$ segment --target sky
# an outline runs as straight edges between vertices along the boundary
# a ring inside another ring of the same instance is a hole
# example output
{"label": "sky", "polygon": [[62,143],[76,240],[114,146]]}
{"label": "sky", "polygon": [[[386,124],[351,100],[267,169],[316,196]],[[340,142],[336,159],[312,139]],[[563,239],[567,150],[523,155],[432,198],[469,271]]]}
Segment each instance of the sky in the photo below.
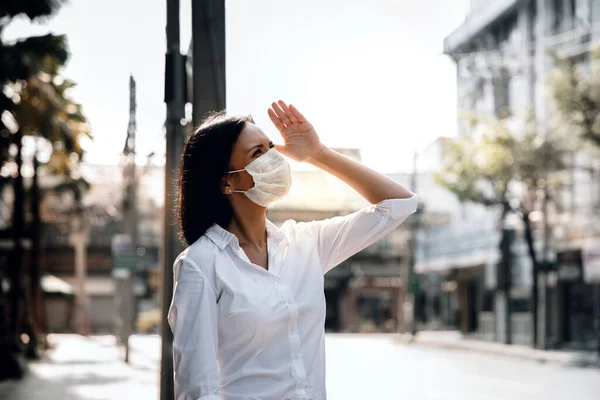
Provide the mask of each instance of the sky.
{"label": "sky", "polygon": [[[235,114],[251,114],[258,125],[278,144],[282,140],[269,120],[266,111],[272,101],[281,99],[296,106],[314,125],[323,143],[331,147],[361,148],[364,164],[382,172],[410,171],[414,152],[422,150],[438,136],[456,135],[456,70],[452,61],[443,54],[443,39],[465,19],[468,0],[328,0],[283,1],[279,0],[227,0],[226,5],[226,54],[227,112]],[[26,19],[14,21],[3,33],[5,40],[48,33],[67,34],[71,57],[62,75],[79,83],[71,94],[84,108],[94,135],[93,142],[85,143],[87,162],[111,164],[117,163],[125,141],[129,114],[128,81],[131,73],[137,81],[137,144],[138,162],[143,164],[150,151],[157,154],[153,162],[159,164],[164,161],[164,131],[165,105],[163,101],[166,1],[118,0],[72,0],[47,22],[32,24]],[[191,39],[190,1],[181,1],[181,48],[186,52]]]}

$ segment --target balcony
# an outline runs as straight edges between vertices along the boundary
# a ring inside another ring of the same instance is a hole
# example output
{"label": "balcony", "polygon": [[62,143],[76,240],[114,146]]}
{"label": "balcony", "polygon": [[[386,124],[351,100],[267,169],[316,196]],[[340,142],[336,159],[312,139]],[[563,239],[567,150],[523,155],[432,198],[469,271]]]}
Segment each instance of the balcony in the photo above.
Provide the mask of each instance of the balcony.
{"label": "balcony", "polygon": [[444,52],[450,55],[460,50],[460,48],[469,42],[497,20],[507,14],[515,10],[524,0],[493,0],[484,5],[479,6],[470,13],[465,22],[444,39]]}
{"label": "balcony", "polygon": [[419,232],[417,242],[416,264],[415,269],[418,273],[423,273],[448,270],[452,268],[463,268],[491,263],[498,260],[498,243],[500,239],[498,232],[493,230],[477,230],[473,231],[461,229],[449,229],[440,229],[438,232],[424,231]]}

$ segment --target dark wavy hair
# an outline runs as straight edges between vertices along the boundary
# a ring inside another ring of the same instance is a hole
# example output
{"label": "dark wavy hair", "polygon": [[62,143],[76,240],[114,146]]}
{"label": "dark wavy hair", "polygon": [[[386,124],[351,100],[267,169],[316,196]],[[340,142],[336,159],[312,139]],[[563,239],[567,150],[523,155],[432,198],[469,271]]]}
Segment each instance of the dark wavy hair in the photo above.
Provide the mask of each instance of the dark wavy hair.
{"label": "dark wavy hair", "polygon": [[251,117],[243,117],[229,116],[223,111],[209,114],[191,136],[187,138],[181,158],[178,183],[177,213],[180,236],[189,246],[196,241],[215,223],[227,228],[232,218],[232,210],[230,205],[222,191],[222,180],[226,172],[231,170],[230,159],[233,148],[247,122],[252,121]]}

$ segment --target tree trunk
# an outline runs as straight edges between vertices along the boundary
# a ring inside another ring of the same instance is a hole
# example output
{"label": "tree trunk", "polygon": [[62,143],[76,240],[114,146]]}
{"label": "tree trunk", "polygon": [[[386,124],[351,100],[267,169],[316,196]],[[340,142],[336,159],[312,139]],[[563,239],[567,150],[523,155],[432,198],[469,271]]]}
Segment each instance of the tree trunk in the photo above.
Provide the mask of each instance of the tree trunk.
{"label": "tree trunk", "polygon": [[22,131],[19,130],[15,135],[15,142],[17,146],[17,153],[15,159],[17,167],[17,174],[13,182],[14,193],[13,214],[13,247],[11,265],[9,272],[9,277],[11,289],[10,294],[9,335],[11,335],[10,341],[15,350],[19,350],[16,345],[21,323],[21,317],[23,292],[22,281],[23,253],[22,242],[24,227],[24,208],[25,196],[23,178],[21,173],[22,167]]}
{"label": "tree trunk", "polygon": [[7,323],[5,335],[5,340],[0,340],[0,379],[20,379],[23,375],[23,371],[14,354],[21,350],[18,342],[18,336],[21,325],[21,301],[23,293],[21,279],[23,260],[23,252],[21,240],[23,236],[24,220],[24,187],[21,173],[22,163],[22,131],[18,130],[14,135],[14,142],[17,146],[17,153],[15,159],[17,167],[17,174],[13,182],[14,196],[12,222],[13,246],[7,271],[7,275],[10,285],[10,291],[7,297]]}
{"label": "tree trunk", "polygon": [[532,262],[532,281],[531,300],[532,322],[532,347],[537,348],[538,322],[538,272],[539,266],[536,252],[533,240],[533,233],[529,216],[531,212],[523,210],[522,217],[524,225],[524,232],[525,238],[528,248],[529,255]]}
{"label": "tree trunk", "polygon": [[504,300],[505,311],[504,316],[505,319],[504,344],[512,344],[512,327],[511,316],[512,312],[511,297],[510,293],[512,285],[512,245],[514,238],[514,230],[506,229],[502,229],[502,238],[500,244],[501,256],[501,260],[500,264],[502,277],[501,290]]}
{"label": "tree trunk", "polygon": [[[23,375],[22,369],[14,355],[12,347],[10,343],[13,336],[11,335],[7,318],[8,316],[7,297],[1,285],[0,286],[0,381],[7,379],[21,379]],[[0,277],[4,278],[4,274],[0,274]]]}
{"label": "tree trunk", "polygon": [[510,206],[506,200],[503,204],[503,210],[500,224],[502,233],[499,247],[501,259],[498,265],[498,287],[497,306],[501,305],[500,310],[503,312],[496,311],[496,318],[502,318],[504,321],[503,342],[506,344],[512,344],[512,328],[511,317],[512,311],[511,298],[510,294],[512,285],[512,245],[514,241],[515,231],[504,227],[505,220],[508,214],[511,210]]}
{"label": "tree trunk", "polygon": [[41,334],[40,329],[42,325],[43,315],[43,302],[41,287],[40,258],[40,231],[41,227],[40,214],[40,195],[38,174],[39,170],[39,163],[37,159],[37,150],[33,159],[33,165],[34,171],[32,182],[31,202],[32,220],[32,250],[30,266],[30,293],[31,299],[29,313],[31,317],[31,335],[30,340],[27,346],[26,354],[29,359],[39,359],[38,350],[39,339]]}

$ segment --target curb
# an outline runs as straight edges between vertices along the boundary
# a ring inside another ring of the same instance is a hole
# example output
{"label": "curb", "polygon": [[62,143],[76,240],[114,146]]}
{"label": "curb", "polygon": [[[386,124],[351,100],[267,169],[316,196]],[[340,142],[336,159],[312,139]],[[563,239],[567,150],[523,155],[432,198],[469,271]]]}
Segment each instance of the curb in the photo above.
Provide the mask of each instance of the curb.
{"label": "curb", "polygon": [[518,359],[528,360],[541,363],[549,363],[560,364],[566,366],[600,368],[600,356],[593,352],[589,352],[580,351],[576,352],[534,349],[520,345],[506,345],[498,343],[465,339],[449,340],[436,340],[432,338],[419,338],[418,332],[415,338],[408,334],[401,334],[397,341],[399,344],[412,345],[450,350],[456,350],[474,352],[494,355]]}

